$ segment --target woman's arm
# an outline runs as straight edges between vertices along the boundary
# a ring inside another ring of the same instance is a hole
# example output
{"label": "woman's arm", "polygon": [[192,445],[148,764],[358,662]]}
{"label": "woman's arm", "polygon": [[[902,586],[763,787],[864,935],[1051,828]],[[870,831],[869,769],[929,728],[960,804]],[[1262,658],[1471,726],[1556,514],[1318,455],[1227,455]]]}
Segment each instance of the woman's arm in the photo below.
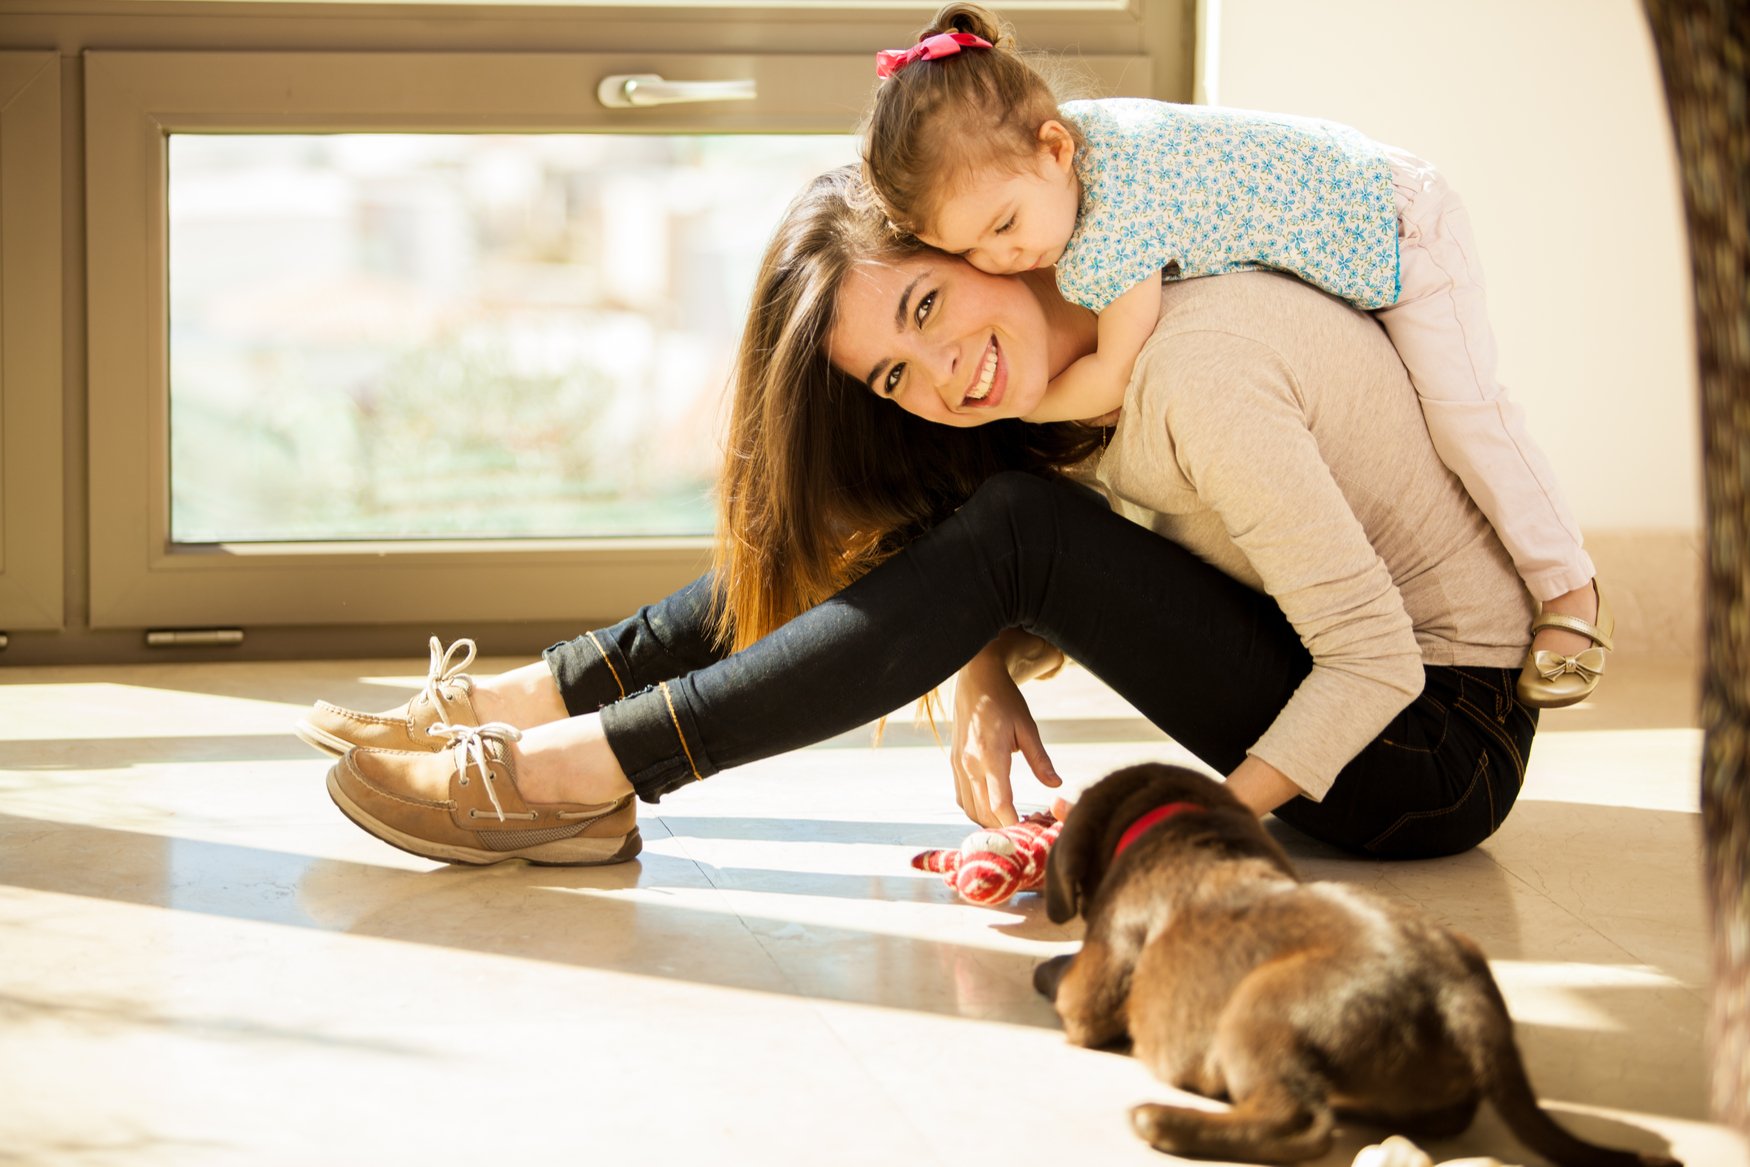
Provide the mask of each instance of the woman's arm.
{"label": "woman's arm", "polygon": [[1311,670],[1249,752],[1252,762],[1236,772],[1248,804],[1257,809],[1286,799],[1276,775],[1284,776],[1315,801],[1324,795],[1340,770],[1419,693],[1423,680],[1421,653],[1403,599],[1313,434],[1323,400],[1321,384],[1302,384],[1288,359],[1266,344],[1223,328],[1177,334],[1150,348],[1136,380],[1124,428],[1138,427],[1112,447],[1124,460],[1112,482],[1146,506],[1130,488],[1159,476],[1164,495],[1189,488],[1223,527],[1232,547],[1191,548],[1207,556],[1240,553],[1259,587],[1277,602],[1312,657]]}
{"label": "woman's arm", "polygon": [[[1038,735],[1037,725],[1018,686],[1026,680],[1054,675],[1065,661],[1062,653],[1042,639],[1014,628],[1002,634],[960,672],[955,691],[956,708],[952,751],[958,803],[981,826],[1011,825],[1018,820],[1009,779],[1013,752],[1020,751],[1043,786],[1055,788],[1062,784]],[[1258,758],[1249,756],[1227,778],[1228,788],[1259,817],[1302,793],[1282,772]]]}
{"label": "woman's arm", "polygon": [[1248,755],[1226,779],[1226,786],[1252,811],[1260,817],[1304,792],[1283,773],[1257,757]]}
{"label": "woman's arm", "polygon": [[1062,783],[1041,741],[1038,729],[1018,684],[1026,680],[1054,674],[1063,664],[1063,654],[1043,640],[1014,628],[1000,634],[957,674],[951,758],[959,807],[974,821],[989,828],[1017,823],[1010,778],[1013,754],[1019,750],[1042,785],[1055,788]]}

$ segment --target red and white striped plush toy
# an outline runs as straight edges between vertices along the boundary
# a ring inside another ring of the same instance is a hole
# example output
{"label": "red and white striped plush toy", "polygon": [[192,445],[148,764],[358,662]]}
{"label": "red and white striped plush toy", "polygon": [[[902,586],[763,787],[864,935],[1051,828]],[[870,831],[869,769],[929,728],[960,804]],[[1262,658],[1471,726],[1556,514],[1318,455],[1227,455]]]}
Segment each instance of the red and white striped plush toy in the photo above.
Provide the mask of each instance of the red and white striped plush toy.
{"label": "red and white striped plush toy", "polygon": [[968,902],[982,906],[1000,905],[1019,892],[1036,890],[1044,884],[1047,854],[1061,831],[1063,825],[1050,811],[1031,814],[1016,825],[993,830],[981,829],[970,834],[958,849],[924,851],[910,861],[915,869],[943,873],[946,883]]}

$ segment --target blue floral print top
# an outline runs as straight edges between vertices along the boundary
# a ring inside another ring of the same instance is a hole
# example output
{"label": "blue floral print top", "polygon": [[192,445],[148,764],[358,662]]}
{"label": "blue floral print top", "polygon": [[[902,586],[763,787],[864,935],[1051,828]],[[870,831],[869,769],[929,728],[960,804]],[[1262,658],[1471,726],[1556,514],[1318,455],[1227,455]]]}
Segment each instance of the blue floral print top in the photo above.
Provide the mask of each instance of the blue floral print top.
{"label": "blue floral print top", "polygon": [[1289,272],[1366,310],[1390,306],[1400,295],[1397,216],[1390,163],[1379,145],[1350,127],[1321,120],[1137,99],[1068,102],[1060,110],[1087,138],[1075,161],[1082,186],[1078,224],[1055,270],[1060,291],[1073,302],[1100,312],[1126,290],[1161,272],[1180,279],[1267,267]]}

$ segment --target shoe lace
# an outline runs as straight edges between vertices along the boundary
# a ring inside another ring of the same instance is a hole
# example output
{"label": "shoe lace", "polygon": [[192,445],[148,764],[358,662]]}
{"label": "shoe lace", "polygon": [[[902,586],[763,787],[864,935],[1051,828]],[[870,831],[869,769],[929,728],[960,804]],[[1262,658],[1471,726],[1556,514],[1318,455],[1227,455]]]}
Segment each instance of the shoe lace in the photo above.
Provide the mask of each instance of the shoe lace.
{"label": "shoe lace", "polygon": [[495,790],[485,748],[485,739],[492,738],[507,746],[521,737],[521,731],[512,725],[501,722],[492,722],[476,727],[437,722],[430,726],[430,733],[451,739],[452,758],[458,774],[466,780],[467,767],[471,764],[478,772],[499,820],[505,822],[506,816]]}
{"label": "shoe lace", "polygon": [[[476,657],[476,643],[468,638],[458,639],[445,650],[436,636],[432,636],[429,643],[430,655],[428,674],[422,696],[434,714],[440,710],[439,697],[445,695]],[[465,651],[465,655],[458,661],[451,661],[458,651]]]}

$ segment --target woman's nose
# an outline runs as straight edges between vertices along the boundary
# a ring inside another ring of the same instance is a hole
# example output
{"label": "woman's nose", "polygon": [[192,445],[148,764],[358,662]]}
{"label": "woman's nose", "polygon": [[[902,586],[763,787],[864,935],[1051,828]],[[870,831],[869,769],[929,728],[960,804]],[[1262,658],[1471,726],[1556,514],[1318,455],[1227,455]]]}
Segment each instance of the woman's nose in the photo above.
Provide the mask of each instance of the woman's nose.
{"label": "woman's nose", "polygon": [[928,370],[934,390],[946,402],[958,405],[957,376],[959,361],[959,346],[952,344],[940,344],[933,347],[924,358],[925,366]]}

